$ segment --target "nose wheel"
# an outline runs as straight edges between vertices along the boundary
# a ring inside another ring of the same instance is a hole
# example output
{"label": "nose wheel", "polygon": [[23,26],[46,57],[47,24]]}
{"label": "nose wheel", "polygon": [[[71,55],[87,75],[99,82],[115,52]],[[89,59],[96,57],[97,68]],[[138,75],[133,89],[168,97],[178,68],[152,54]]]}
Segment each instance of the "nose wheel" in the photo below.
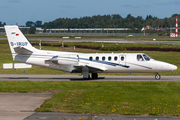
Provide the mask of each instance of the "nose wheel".
{"label": "nose wheel", "polygon": [[156,81],[157,80],[161,79],[161,76],[157,73],[155,76]]}

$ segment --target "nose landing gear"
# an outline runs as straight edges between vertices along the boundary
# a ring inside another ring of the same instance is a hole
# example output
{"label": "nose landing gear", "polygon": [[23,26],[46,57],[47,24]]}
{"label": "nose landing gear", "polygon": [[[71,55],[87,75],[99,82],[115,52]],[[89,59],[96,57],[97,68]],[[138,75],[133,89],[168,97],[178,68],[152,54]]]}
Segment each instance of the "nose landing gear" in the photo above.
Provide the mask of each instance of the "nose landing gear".
{"label": "nose landing gear", "polygon": [[156,81],[157,80],[161,79],[161,76],[157,73],[155,76]]}

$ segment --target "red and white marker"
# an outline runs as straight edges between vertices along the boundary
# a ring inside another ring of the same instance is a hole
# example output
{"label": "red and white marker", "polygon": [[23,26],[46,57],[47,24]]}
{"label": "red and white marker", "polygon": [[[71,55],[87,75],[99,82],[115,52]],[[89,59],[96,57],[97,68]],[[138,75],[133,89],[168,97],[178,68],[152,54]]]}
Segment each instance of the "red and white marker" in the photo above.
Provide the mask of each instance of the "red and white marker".
{"label": "red and white marker", "polygon": [[178,20],[176,15],[176,37],[178,37]]}

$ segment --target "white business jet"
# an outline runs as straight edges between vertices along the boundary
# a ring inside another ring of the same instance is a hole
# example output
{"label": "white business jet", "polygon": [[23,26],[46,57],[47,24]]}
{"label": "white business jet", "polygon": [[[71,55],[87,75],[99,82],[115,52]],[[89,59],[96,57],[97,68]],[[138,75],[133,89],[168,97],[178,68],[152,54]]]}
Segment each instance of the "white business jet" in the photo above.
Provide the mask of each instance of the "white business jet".
{"label": "white business jet", "polygon": [[89,76],[90,72],[91,74],[92,79],[96,79],[98,78],[98,74],[96,73],[156,73],[155,78],[155,79],[159,79],[162,77],[157,73],[162,72],[171,72],[177,69],[177,66],[164,62],[155,60],[143,53],[102,53],[98,54],[98,53],[93,54],[69,52],[54,51],[44,50],[40,50],[33,47],[27,39],[22,33],[19,29],[18,26],[14,25],[16,26],[5,26],[5,29],[7,36],[13,59],[15,61],[30,64],[57,70],[73,73],[82,73],[84,79],[90,79],[90,74]]}

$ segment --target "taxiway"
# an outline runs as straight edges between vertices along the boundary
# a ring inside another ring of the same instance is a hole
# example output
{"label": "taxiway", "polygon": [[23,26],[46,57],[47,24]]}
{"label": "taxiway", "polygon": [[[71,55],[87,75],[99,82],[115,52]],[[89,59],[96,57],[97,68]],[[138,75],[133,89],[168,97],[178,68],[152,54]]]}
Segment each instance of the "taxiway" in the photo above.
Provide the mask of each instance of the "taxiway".
{"label": "taxiway", "polygon": [[99,75],[98,79],[93,79],[85,80],[79,75],[47,75],[40,75],[22,74],[0,74],[0,81],[125,81],[129,82],[138,81],[167,81],[180,82],[180,76],[161,76],[161,80],[156,80],[152,73],[152,76],[135,76],[133,75],[123,76],[105,75]]}
{"label": "taxiway", "polygon": [[[180,41],[165,41],[167,40],[160,41],[146,40],[148,41],[142,40],[134,40],[118,39],[61,39],[63,38],[58,39],[44,38],[29,38],[30,42],[31,40],[44,41],[57,41],[72,42],[102,42],[106,43],[104,42],[111,43],[139,43],[148,44],[146,43],[153,44],[175,44],[177,45],[178,44],[179,46],[180,42]],[[7,40],[7,38],[0,38],[0,40]]]}

